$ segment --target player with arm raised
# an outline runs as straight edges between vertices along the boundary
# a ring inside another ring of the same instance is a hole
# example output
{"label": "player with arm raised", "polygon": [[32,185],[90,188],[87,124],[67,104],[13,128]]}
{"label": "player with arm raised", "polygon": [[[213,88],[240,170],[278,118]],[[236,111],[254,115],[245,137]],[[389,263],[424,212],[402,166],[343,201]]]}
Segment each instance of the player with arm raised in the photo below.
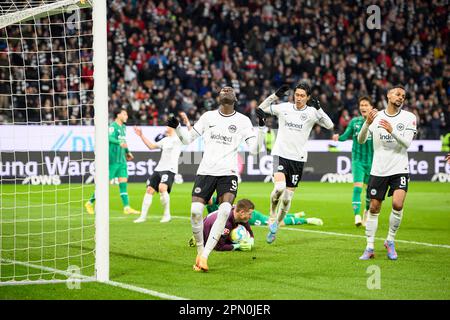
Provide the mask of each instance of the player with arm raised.
{"label": "player with arm raised", "polygon": [[[127,189],[128,174],[127,169],[127,161],[133,160],[134,158],[128,148],[126,141],[126,130],[125,124],[128,119],[128,115],[126,109],[118,108],[114,112],[115,121],[109,125],[109,181],[117,177],[119,181],[119,187],[120,195],[124,208],[123,210],[124,214],[139,214],[139,212],[130,207]],[[85,208],[89,214],[94,214],[95,192],[87,203],[86,201]]]}
{"label": "player with arm raised", "polygon": [[153,194],[156,192],[160,192],[160,200],[164,211],[163,216],[160,222],[164,223],[171,221],[170,208],[170,194],[175,175],[178,173],[178,164],[182,143],[176,134],[174,129],[170,127],[167,127],[167,136],[157,142],[154,143],[150,141],[142,134],[142,130],[138,127],[134,127],[135,133],[140,137],[143,142],[150,150],[157,149],[162,149],[161,157],[148,183],[146,193],[143,200],[141,212],[141,216],[133,222],[138,223],[146,222],[148,211],[152,203]]}
{"label": "player with arm raised", "polygon": [[[198,169],[192,193],[191,216],[192,231],[197,245],[197,254],[194,271],[208,271],[207,259],[219,240],[224,229],[225,224],[238,190],[238,148],[244,141],[249,148],[250,153],[257,154],[263,144],[264,132],[261,128],[255,133],[249,118],[236,111],[234,106],[237,100],[233,87],[223,87],[219,93],[220,107],[216,110],[205,112],[189,131],[179,125],[178,120],[174,117],[169,118],[168,125],[175,129],[178,136],[185,145],[202,136],[204,140],[204,153]],[[220,202],[217,217],[211,229],[210,236],[204,246],[202,216],[205,205],[216,190]]]}
{"label": "player with arm raised", "polygon": [[411,143],[416,132],[416,116],[412,113],[401,109],[406,96],[405,89],[401,86],[395,86],[387,92],[388,104],[385,110],[378,112],[372,109],[358,136],[358,143],[365,143],[370,132],[373,138],[374,155],[368,187],[371,199],[368,217],[366,224],[367,247],[360,259],[365,261],[374,257],[374,241],[378,223],[378,218],[386,193],[389,189],[388,196],[392,196],[392,208],[389,220],[389,231],[384,245],[387,250],[387,255],[390,260],[397,260],[397,255],[394,243],[395,236],[402,220],[404,203],[408,189],[409,173],[408,157],[407,150]]}
{"label": "player with arm raised", "polygon": [[333,135],[333,141],[345,141],[351,138],[353,139],[352,150],[352,170],[354,186],[353,188],[352,205],[355,221],[355,225],[358,227],[365,224],[370,203],[370,199],[366,190],[366,199],[364,215],[364,219],[362,220],[360,215],[361,201],[361,195],[364,184],[367,185],[369,179],[373,156],[373,147],[372,138],[370,135],[364,144],[359,144],[357,140],[358,134],[362,127],[364,122],[367,118],[369,112],[373,110],[371,100],[368,96],[359,97],[359,108],[361,116],[352,118],[345,131],[342,135],[337,134]]}
{"label": "player with arm raised", "polygon": [[290,88],[286,85],[281,87],[273,94],[264,100],[258,107],[265,112],[278,117],[279,127],[277,137],[272,152],[274,158],[273,162],[274,176],[274,188],[271,194],[270,203],[270,215],[269,232],[266,239],[268,243],[272,243],[275,239],[279,224],[282,222],[290,207],[293,196],[298,184],[301,179],[304,165],[307,160],[306,144],[313,126],[317,123],[327,129],[332,129],[335,125],[323,110],[318,99],[311,96],[311,88],[306,84],[302,83],[297,85],[294,91],[294,103],[289,102],[272,105],[273,102],[283,97]]}

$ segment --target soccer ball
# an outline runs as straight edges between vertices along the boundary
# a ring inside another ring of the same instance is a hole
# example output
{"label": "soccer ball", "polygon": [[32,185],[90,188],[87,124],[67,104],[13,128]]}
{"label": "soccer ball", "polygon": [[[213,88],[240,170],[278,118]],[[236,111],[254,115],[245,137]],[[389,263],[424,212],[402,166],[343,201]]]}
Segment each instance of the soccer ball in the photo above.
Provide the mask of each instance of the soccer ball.
{"label": "soccer ball", "polygon": [[251,237],[250,236],[250,235],[246,228],[242,225],[239,225],[231,231],[230,236],[232,242],[234,243],[238,243]]}

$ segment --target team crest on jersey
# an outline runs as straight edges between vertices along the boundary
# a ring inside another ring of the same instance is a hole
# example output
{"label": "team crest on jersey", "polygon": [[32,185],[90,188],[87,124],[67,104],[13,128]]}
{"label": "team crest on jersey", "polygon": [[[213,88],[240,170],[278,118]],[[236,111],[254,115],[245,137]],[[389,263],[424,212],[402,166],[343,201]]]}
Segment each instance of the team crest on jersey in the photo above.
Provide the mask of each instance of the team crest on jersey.
{"label": "team crest on jersey", "polygon": [[308,117],[306,113],[302,113],[300,116],[300,118],[302,121],[306,121],[308,118]]}
{"label": "team crest on jersey", "polygon": [[225,236],[229,234],[230,232],[231,231],[227,228],[225,228],[222,234],[222,235],[226,235]]}
{"label": "team crest on jersey", "polygon": [[370,192],[372,196],[375,196],[377,194],[377,190],[376,189],[372,189]]}
{"label": "team crest on jersey", "polygon": [[197,194],[201,192],[201,188],[200,187],[196,187],[194,190],[194,193],[198,193]]}
{"label": "team crest on jersey", "polygon": [[109,132],[110,134],[114,132],[115,128],[114,130],[114,127],[109,127]]}
{"label": "team crest on jersey", "polygon": [[398,126],[396,127],[398,131],[400,131],[404,130],[405,127],[404,124],[400,123],[396,125]]}
{"label": "team crest on jersey", "polygon": [[228,128],[229,132],[231,133],[235,133],[237,129],[238,128],[234,125],[230,125]]}

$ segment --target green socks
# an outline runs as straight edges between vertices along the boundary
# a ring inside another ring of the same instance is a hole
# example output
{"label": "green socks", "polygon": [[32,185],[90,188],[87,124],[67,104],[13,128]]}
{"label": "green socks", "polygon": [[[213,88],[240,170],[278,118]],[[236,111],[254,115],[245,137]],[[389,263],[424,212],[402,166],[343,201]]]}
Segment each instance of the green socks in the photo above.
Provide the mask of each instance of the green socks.
{"label": "green socks", "polygon": [[360,187],[354,187],[353,190],[352,203],[352,207],[355,215],[359,214],[360,213],[361,203],[361,198],[362,188]]}
{"label": "green socks", "polygon": [[307,220],[304,218],[298,218],[296,217],[292,214],[287,214],[283,221],[284,221],[285,225],[298,225],[307,224]]}
{"label": "green socks", "polygon": [[89,201],[92,205],[95,201],[95,191],[90,198]]}
{"label": "green socks", "polygon": [[123,183],[119,183],[119,188],[120,194],[122,201],[124,207],[128,207],[129,205],[129,200],[127,190],[127,183],[125,182],[121,182]]}
{"label": "green socks", "polygon": [[370,204],[370,198],[368,192],[368,190],[366,190],[366,202],[365,209],[368,210],[369,210]]}

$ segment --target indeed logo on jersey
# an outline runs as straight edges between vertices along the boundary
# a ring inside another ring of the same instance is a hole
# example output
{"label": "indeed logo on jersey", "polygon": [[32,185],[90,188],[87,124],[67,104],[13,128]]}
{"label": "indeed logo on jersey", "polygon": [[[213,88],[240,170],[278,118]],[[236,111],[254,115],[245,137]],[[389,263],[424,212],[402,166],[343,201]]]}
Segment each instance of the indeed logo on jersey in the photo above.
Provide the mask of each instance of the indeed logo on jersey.
{"label": "indeed logo on jersey", "polygon": [[292,122],[285,121],[285,126],[289,128],[297,130],[301,130],[303,126],[303,124],[300,124]]}
{"label": "indeed logo on jersey", "polygon": [[216,140],[220,142],[221,143],[226,144],[230,144],[232,141],[232,136],[226,136],[219,133],[219,134],[210,133],[212,134],[210,136],[211,140]]}
{"label": "indeed logo on jersey", "polygon": [[394,142],[394,139],[392,135],[390,134],[384,134],[380,133],[380,137],[379,135],[381,141],[388,142]]}

